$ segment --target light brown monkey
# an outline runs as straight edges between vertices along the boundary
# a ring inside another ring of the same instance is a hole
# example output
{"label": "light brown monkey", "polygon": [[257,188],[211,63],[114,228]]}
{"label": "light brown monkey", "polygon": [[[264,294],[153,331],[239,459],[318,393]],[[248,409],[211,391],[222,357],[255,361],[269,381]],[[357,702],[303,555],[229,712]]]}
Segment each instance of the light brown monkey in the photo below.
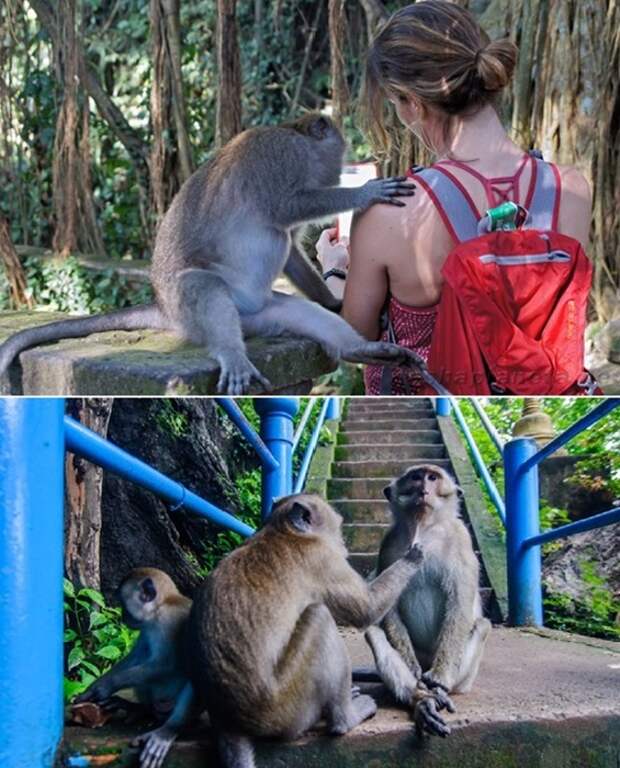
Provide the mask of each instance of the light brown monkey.
{"label": "light brown monkey", "polygon": [[294,739],[325,717],[329,731],[340,736],[376,713],[375,700],[352,689],[351,664],[336,623],[364,628],[384,617],[423,559],[419,547],[408,549],[369,586],[350,566],[341,533],[342,518],[318,495],[299,494],[278,500],[263,529],[223,560],[196,594],[188,635],[197,694],[203,696],[218,737],[220,755],[225,768],[251,768],[254,764],[251,739],[256,736]]}
{"label": "light brown monkey", "polygon": [[183,666],[185,631],[192,604],[191,600],[180,594],[171,578],[156,568],[136,568],[128,574],[119,587],[118,595],[123,608],[123,620],[132,628],[140,630],[138,640],[129,654],[90,686],[86,691],[76,698],[76,703],[90,701],[104,704],[119,690],[133,688],[139,701],[161,720],[166,720],[160,727],[138,738],[135,743],[143,745],[140,755],[140,768],[160,768],[181,727],[194,712],[194,695],[192,686]]}
{"label": "light brown monkey", "polygon": [[373,652],[379,675],[396,698],[413,709],[418,732],[427,731],[444,736],[451,731],[438,713],[443,708],[455,711],[447,693],[460,693],[470,690],[477,673],[491,624],[483,615],[479,593],[479,566],[468,531],[459,516],[459,489],[449,475],[439,466],[425,464],[413,466],[384,489],[395,521],[381,544],[377,571],[379,575],[415,543],[421,543],[424,551],[424,562],[381,625],[368,629],[366,638]]}
{"label": "light brown monkey", "polygon": [[[60,339],[86,336],[96,332],[150,328],[170,330],[183,339],[204,346],[221,367],[218,390],[241,395],[255,378],[266,390],[272,387],[248,359],[243,336],[297,334],[319,341],[333,357],[352,361],[402,365],[421,365],[421,359],[411,351],[390,343],[367,341],[334,311],[340,305],[294,241],[298,227],[303,223],[352,209],[362,210],[376,203],[403,205],[396,197],[414,195],[414,186],[403,177],[371,180],[359,188],[338,188],[345,143],[335,124],[324,116],[313,112],[284,125],[252,128],[236,136],[185,182],[168,210],[158,230],[150,275],[157,302],[88,318],[74,318],[18,332],[0,346],[0,379],[15,356],[28,347]],[[308,299],[272,291],[272,283],[283,270]]]}

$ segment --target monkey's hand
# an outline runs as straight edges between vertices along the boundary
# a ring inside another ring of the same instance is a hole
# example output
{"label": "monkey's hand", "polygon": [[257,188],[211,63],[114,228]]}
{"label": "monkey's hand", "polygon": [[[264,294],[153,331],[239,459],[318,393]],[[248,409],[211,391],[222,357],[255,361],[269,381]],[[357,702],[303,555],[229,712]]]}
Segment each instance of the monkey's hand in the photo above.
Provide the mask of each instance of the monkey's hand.
{"label": "monkey's hand", "polygon": [[177,730],[164,725],[159,728],[141,735],[132,742],[132,746],[141,746],[139,761],[140,768],[161,768],[167,755],[171,748],[177,736]]}
{"label": "monkey's hand", "polygon": [[226,349],[226,354],[222,353],[216,356],[221,370],[217,386],[218,392],[233,395],[241,395],[248,391],[252,379],[256,380],[264,390],[269,391],[273,388],[270,382],[256,368],[245,355]]}
{"label": "monkey's hand", "polygon": [[74,703],[78,704],[80,703],[89,702],[101,704],[111,698],[113,692],[104,680],[101,678],[93,683],[88,689],[74,699]]}
{"label": "monkey's hand", "polygon": [[420,564],[423,560],[424,555],[422,546],[418,543],[414,543],[409,549],[404,556],[406,560],[414,564]]}
{"label": "monkey's hand", "polygon": [[419,680],[432,692],[440,705],[440,709],[446,709],[450,712],[455,712],[456,709],[449,696],[449,689],[443,684],[434,678],[431,672],[424,672]]}
{"label": "monkey's hand", "polygon": [[404,176],[390,177],[370,180],[360,188],[360,192],[363,197],[361,208],[366,208],[377,203],[384,203],[404,207],[404,202],[397,199],[398,197],[414,195],[415,185]]}
{"label": "monkey's hand", "polygon": [[425,733],[428,733],[444,737],[451,733],[451,729],[439,714],[439,711],[443,708],[439,703],[433,693],[425,692],[421,698],[417,701],[414,707],[413,716],[418,737],[422,738]]}

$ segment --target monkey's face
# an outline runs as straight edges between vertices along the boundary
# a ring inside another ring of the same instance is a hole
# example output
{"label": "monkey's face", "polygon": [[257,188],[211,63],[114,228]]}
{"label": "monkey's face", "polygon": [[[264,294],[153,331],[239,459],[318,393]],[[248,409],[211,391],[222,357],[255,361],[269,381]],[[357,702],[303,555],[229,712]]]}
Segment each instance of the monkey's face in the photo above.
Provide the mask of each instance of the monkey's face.
{"label": "monkey's face", "polygon": [[157,590],[153,579],[149,576],[142,578],[129,577],[123,582],[118,591],[118,595],[123,611],[123,620],[130,628],[137,629],[154,616],[157,606]]}
{"label": "monkey's face", "polygon": [[437,510],[444,506],[446,498],[457,493],[457,488],[454,482],[443,469],[434,465],[417,465],[410,468],[400,477],[396,479],[384,489],[384,494],[394,509],[405,511],[419,515]]}

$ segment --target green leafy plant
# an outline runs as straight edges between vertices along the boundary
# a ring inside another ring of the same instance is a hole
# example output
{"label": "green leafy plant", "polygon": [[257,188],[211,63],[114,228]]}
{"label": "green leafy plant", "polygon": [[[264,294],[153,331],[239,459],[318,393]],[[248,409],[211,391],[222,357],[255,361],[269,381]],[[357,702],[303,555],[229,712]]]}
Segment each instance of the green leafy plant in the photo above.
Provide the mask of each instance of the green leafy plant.
{"label": "green leafy plant", "polygon": [[177,408],[174,400],[166,399],[157,400],[158,408],[155,418],[157,424],[160,429],[178,438],[182,437],[188,434],[189,426],[189,420],[187,414]]}
{"label": "green leafy plant", "polygon": [[138,632],[130,629],[121,620],[121,609],[108,606],[102,594],[94,589],[84,588],[77,591],[74,586],[68,579],[64,579],[64,598],[65,628],[64,633],[65,657],[64,696],[68,703],[77,695],[81,693],[114,664],[128,653],[137,638]]}

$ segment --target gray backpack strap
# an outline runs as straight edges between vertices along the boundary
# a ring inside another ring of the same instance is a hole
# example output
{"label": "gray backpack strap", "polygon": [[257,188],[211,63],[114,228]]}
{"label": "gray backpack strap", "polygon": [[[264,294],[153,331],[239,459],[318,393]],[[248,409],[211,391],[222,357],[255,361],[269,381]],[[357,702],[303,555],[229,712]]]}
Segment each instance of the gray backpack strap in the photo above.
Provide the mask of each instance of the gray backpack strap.
{"label": "gray backpack strap", "polygon": [[536,176],[532,195],[526,207],[529,212],[529,216],[524,226],[527,229],[537,229],[545,231],[557,230],[561,188],[559,173],[556,166],[540,159],[536,159]]}
{"label": "gray backpack strap", "polygon": [[471,198],[463,186],[447,171],[439,167],[432,167],[414,173],[413,178],[414,183],[418,183],[427,192],[453,239],[457,242],[463,242],[478,237],[477,227],[479,218],[479,214]]}

